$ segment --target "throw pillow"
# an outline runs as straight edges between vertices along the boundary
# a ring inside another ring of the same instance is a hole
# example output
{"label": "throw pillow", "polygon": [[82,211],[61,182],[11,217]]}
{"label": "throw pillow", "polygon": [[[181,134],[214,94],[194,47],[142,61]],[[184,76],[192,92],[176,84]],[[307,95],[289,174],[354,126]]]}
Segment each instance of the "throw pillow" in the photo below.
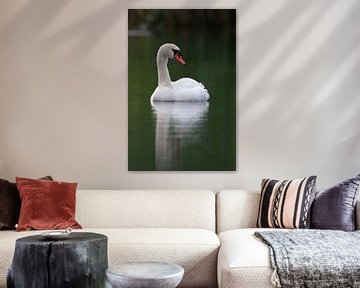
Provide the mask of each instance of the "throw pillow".
{"label": "throw pillow", "polygon": [[37,229],[35,230],[49,229],[81,228],[80,224],[75,220],[75,206],[76,208],[75,198],[77,183],[70,183],[22,178],[17,177],[16,182],[22,202],[17,230],[18,231]]}
{"label": "throw pillow", "polygon": [[359,190],[360,182],[360,174],[354,178],[348,179],[327,189],[317,191],[312,207],[311,228],[318,229],[353,231],[355,228],[355,209],[356,197]]}
{"label": "throw pillow", "polygon": [[14,229],[19,217],[21,202],[19,194],[15,183],[12,183],[4,179],[0,179],[0,230],[9,230]]}
{"label": "throw pillow", "polygon": [[315,192],[316,176],[311,176],[305,178],[290,180],[283,180],[283,181],[268,179],[263,179],[261,186],[261,195],[257,221],[257,227],[276,228],[309,228],[309,215],[311,203],[314,197]]}
{"label": "throw pillow", "polygon": [[[0,179],[0,230],[15,230],[15,226],[18,222],[21,204],[21,200],[19,194],[16,184],[8,181],[4,179]],[[52,180],[51,176],[47,176],[39,179]]]}

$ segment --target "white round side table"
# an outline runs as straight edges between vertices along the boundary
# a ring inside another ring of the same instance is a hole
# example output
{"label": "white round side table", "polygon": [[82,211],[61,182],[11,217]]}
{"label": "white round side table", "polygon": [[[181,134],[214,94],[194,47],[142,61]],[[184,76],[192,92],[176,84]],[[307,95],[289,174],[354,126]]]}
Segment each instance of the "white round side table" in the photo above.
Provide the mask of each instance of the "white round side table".
{"label": "white round side table", "polygon": [[179,285],[183,277],[184,269],[180,266],[175,264],[158,262],[128,262],[130,263],[117,264],[108,268],[106,272],[108,280],[114,288],[174,288]]}

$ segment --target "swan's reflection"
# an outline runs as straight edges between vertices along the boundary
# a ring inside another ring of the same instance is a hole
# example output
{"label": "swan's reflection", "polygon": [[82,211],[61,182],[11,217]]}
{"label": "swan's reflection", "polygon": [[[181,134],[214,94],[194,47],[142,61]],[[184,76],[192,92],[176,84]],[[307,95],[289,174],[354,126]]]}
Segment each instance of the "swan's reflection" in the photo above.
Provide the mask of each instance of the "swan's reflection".
{"label": "swan's reflection", "polygon": [[155,160],[156,170],[163,171],[173,171],[180,170],[180,164],[185,161],[192,161],[182,153],[184,148],[188,145],[196,145],[197,142],[201,141],[201,136],[203,133],[203,128],[207,120],[207,116],[209,104],[208,102],[151,102],[155,118]]}

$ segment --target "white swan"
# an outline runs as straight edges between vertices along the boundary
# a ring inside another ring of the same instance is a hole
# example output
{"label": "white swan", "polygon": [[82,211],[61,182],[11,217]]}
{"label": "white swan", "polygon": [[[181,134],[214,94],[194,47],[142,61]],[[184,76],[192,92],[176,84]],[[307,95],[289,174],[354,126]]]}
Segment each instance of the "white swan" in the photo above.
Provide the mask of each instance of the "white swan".
{"label": "white swan", "polygon": [[203,84],[196,81],[190,78],[182,78],[174,82],[171,81],[168,69],[167,67],[168,59],[176,59],[180,64],[185,65],[185,62],[183,58],[179,48],[174,44],[168,43],[161,46],[158,51],[157,56],[158,87],[156,88],[151,97],[151,101],[181,101],[185,102],[196,101],[209,101],[209,95]]}

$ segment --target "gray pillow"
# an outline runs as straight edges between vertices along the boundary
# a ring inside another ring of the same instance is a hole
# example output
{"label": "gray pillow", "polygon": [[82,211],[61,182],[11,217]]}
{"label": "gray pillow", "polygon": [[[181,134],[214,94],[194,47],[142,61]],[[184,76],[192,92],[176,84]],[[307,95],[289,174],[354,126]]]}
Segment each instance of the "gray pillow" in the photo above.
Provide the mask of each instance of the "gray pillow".
{"label": "gray pillow", "polygon": [[317,191],[312,205],[311,224],[311,228],[318,229],[353,231],[355,228],[355,204],[357,195],[359,190],[360,180],[360,174],[354,178],[348,179],[334,186],[327,189]]}

